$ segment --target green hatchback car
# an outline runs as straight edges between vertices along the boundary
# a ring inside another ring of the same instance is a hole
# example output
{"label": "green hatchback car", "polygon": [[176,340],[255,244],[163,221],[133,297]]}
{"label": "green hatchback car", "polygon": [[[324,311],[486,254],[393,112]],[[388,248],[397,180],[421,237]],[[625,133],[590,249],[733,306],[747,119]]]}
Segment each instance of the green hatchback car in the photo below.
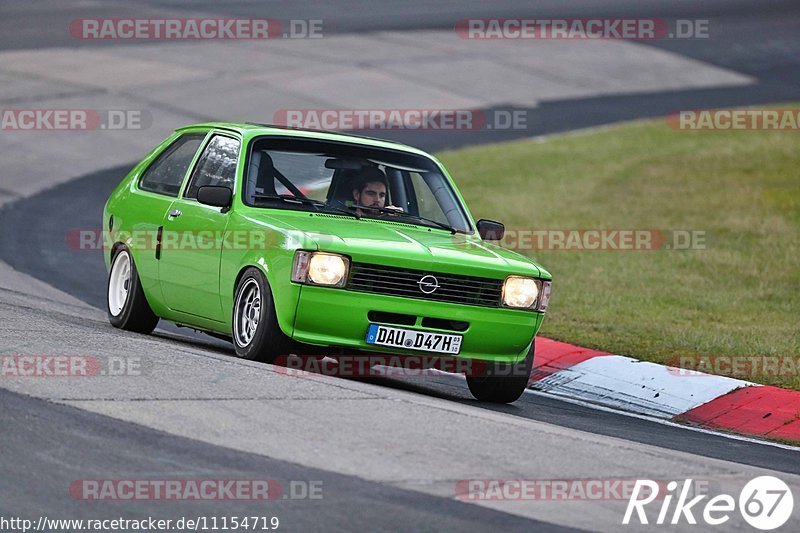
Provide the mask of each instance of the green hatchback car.
{"label": "green hatchback car", "polygon": [[489,220],[474,221],[448,173],[436,159],[421,150],[393,142],[333,132],[301,130],[260,124],[207,123],[179,129],[136,165],[109,197],[103,212],[103,228],[107,230],[108,314],[112,326],[150,334],[160,318],[230,340],[238,357],[267,362],[287,354],[412,354],[483,363],[484,372],[466,375],[469,389],[479,401],[514,402],[526,388],[533,361],[534,340],[549,302],[552,275],[526,257],[491,243],[503,237],[504,225]]}

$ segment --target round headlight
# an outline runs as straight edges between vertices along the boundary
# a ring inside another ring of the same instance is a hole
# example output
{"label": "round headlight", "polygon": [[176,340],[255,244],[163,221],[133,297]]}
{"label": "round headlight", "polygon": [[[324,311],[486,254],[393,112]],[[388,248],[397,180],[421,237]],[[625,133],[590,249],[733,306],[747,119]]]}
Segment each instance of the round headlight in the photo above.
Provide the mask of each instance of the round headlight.
{"label": "round headlight", "polygon": [[345,261],[342,257],[337,255],[316,253],[310,259],[308,270],[308,277],[313,283],[321,285],[337,285],[341,283],[345,276],[347,270]]}
{"label": "round headlight", "polygon": [[534,303],[538,295],[538,288],[534,279],[530,278],[510,276],[506,280],[503,287],[503,302],[506,306],[518,308],[530,308]]}

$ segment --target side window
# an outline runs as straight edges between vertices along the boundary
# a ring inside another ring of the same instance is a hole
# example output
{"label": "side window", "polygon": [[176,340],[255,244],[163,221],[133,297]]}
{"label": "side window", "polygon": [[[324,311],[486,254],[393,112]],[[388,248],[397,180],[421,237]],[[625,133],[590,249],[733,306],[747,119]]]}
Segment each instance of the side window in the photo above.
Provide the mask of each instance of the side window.
{"label": "side window", "polygon": [[426,181],[419,173],[411,172],[410,176],[417,199],[418,211],[420,216],[448,224],[448,220],[435,196],[434,192]]}
{"label": "side window", "polygon": [[234,189],[235,176],[240,144],[238,140],[228,137],[217,135],[211,139],[200,158],[193,173],[188,190],[185,195],[186,198],[196,198],[198,189],[203,186],[225,186]]}
{"label": "side window", "polygon": [[140,179],[139,188],[143,190],[171,196],[177,196],[179,192],[184,178],[194,156],[206,135],[198,133],[199,134],[187,134],[180,137],[164,150],[146,170]]}

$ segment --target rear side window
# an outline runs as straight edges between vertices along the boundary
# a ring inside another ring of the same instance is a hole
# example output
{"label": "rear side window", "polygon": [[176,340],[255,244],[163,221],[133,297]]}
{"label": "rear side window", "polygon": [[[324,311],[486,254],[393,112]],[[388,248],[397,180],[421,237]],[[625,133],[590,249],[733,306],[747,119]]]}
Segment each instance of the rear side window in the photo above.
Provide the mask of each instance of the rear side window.
{"label": "rear side window", "polygon": [[226,186],[233,190],[239,153],[240,142],[234,138],[218,135],[211,139],[200,158],[193,173],[188,190],[185,194],[185,198],[196,198],[198,189],[203,186]]}
{"label": "rear side window", "polygon": [[140,189],[161,194],[177,197],[184,178],[194,156],[206,135],[199,133],[197,134],[186,134],[175,140],[168,148],[163,151],[144,173],[139,183]]}

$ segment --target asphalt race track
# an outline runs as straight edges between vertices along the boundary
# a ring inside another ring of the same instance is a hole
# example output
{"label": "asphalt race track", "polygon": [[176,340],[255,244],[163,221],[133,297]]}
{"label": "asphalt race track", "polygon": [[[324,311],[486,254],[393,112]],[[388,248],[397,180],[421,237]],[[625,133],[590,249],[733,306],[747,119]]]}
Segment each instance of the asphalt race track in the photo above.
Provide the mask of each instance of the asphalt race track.
{"label": "asphalt race track", "polygon": [[[100,250],[77,251],[65,231],[97,228],[104,200],[139,156],[177,125],[217,116],[182,103],[177,87],[187,81],[166,81],[144,98],[133,89],[100,90],[78,82],[62,85],[25,70],[26,54],[83,53],[66,31],[50,31],[80,17],[193,16],[195,12],[232,17],[318,18],[328,20],[340,39],[362,39],[379,30],[400,43],[404,32],[423,29],[430,40],[465,17],[638,16],[711,19],[718,33],[708,40],[662,41],[632,45],[639,51],[713,78],[713,84],[687,79],[674,86],[665,80],[663,89],[646,86],[631,92],[577,90],[574,97],[497,102],[479,95],[457,95],[480,103],[482,109],[527,109],[532,119],[527,130],[503,132],[387,132],[383,135],[429,150],[565,131],[664,114],[677,109],[800,101],[800,5],[796,2],[682,1],[659,7],[631,1],[579,2],[507,2],[501,7],[482,2],[311,2],[304,10],[295,2],[271,2],[268,15],[259,2],[132,2],[30,2],[11,0],[0,6],[0,80],[2,108],[33,106],[59,98],[111,100],[147,102],[160,117],[151,131],[110,140],[72,140],[67,133],[39,134],[34,141],[0,132],[0,277],[0,354],[62,354],[138,358],[144,375],[68,379],[0,378],[0,516],[70,518],[238,516],[277,516],[286,530],[481,531],[619,530],[625,501],[463,501],[455,496],[459,479],[609,479],[706,480],[715,493],[737,494],[746,481],[760,475],[774,475],[800,489],[800,457],[794,448],[713,434],[562,401],[532,392],[510,406],[490,406],[473,401],[461,377],[346,379],[321,376],[292,376],[280,368],[235,359],[227,343],[165,324],[150,338],[117,331],[105,320],[105,273]],[[268,502],[84,501],[70,496],[69,485],[82,479],[274,479],[285,488],[296,482],[321,484],[322,499],[280,499]],[[180,44],[139,43],[119,55],[122,60],[140,60],[151,46],[191,59],[196,53]],[[725,530],[752,531],[737,515]],[[684,529],[721,530],[710,526],[682,524]],[[97,49],[115,51],[111,43],[98,43]],[[797,511],[786,529],[800,525]],[[573,73],[554,72],[560,83]]]}
{"label": "asphalt race track", "polygon": [[[75,252],[61,234],[47,231],[49,221],[43,217],[30,216],[32,212],[60,212],[65,219],[82,222],[91,227],[93,214],[82,207],[84,201],[103,203],[114,186],[116,178],[126,172],[126,167],[97,173],[55,188],[41,196],[19,201],[4,213],[3,224],[9,227],[26,227],[26,233],[10,231],[0,235],[0,250],[22,250],[28,248],[47,251],[35,258],[27,254],[16,254],[7,258],[10,265],[41,280],[49,280],[52,286],[82,299],[98,309],[103,309],[105,304],[105,287],[93,280],[104,279],[106,275],[102,260],[102,252],[98,250]],[[665,446],[687,452],[738,461],[756,466],[773,467],[800,474],[800,467],[794,455],[778,448],[761,446],[643,421],[575,405],[567,405],[555,399],[530,394],[515,403],[515,407],[527,406],[520,412],[513,408],[482,406],[487,409],[493,409],[536,420],[611,436],[624,434],[628,439],[648,444]],[[384,378],[372,380],[378,384],[468,403],[471,397],[462,380],[444,378],[420,381]],[[194,340],[225,354],[231,353],[230,345],[202,334],[196,334]],[[193,331],[186,328],[169,327],[166,331],[186,336]],[[81,191],[81,203],[70,191]],[[191,347],[193,340],[180,339]],[[72,268],[64,269],[64,264],[70,264]],[[708,447],[710,440],[717,444]]]}
{"label": "asphalt race track", "polygon": [[[16,514],[33,515],[42,511],[42,501],[62,501],[64,488],[80,476],[103,478],[111,472],[178,472],[187,477],[208,477],[223,479],[249,479],[257,472],[268,472],[271,479],[284,480],[310,479],[336,489],[323,500],[278,500],[270,511],[298,530],[308,530],[320,525],[321,518],[330,529],[392,529],[398,519],[416,530],[427,529],[468,528],[477,525],[515,530],[543,524],[495,511],[487,510],[449,499],[432,497],[317,469],[312,469],[258,455],[239,452],[188,439],[178,438],[132,424],[119,423],[104,417],[77,409],[34,400],[5,391],[0,391],[4,408],[0,420],[12,446],[23,449],[34,441],[42,456],[16,456],[4,453],[3,458],[9,467],[4,476],[7,481],[27,479],[37,469],[47,468],[50,482],[36,486],[36,491],[23,490],[11,483],[5,488],[11,496],[4,503],[5,508],[13,508]],[[111,515],[132,518],[148,513],[164,518],[205,514],[250,516],[264,513],[264,503],[233,502],[207,504],[190,502],[156,511],[145,506],[117,504],[108,510]],[[73,516],[82,512],[80,501],[68,501],[58,508],[47,506],[53,515]],[[98,455],[95,450],[101,446],[109,452]],[[358,514],[351,513],[354,508],[363,508]]]}

